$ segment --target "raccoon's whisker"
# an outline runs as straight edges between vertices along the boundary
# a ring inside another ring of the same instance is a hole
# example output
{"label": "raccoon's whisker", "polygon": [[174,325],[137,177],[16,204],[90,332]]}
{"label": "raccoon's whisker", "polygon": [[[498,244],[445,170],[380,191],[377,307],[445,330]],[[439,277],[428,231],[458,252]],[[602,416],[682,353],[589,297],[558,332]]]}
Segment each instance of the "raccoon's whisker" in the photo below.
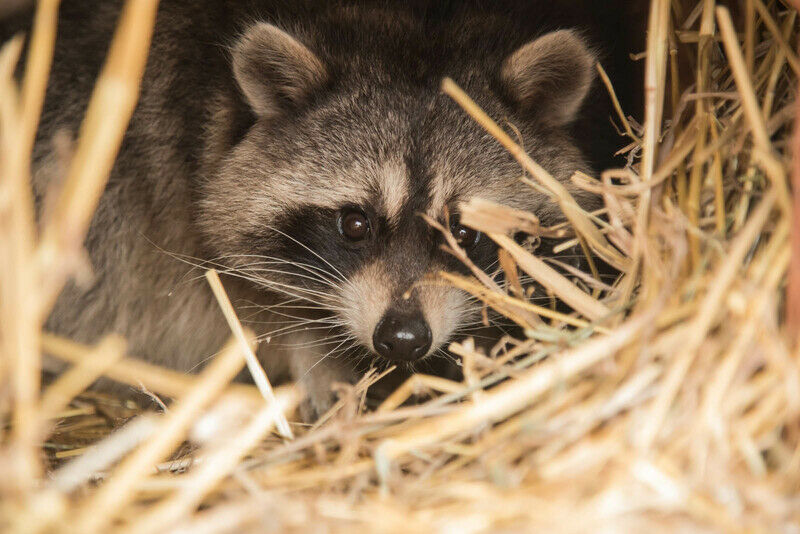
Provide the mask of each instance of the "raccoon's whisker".
{"label": "raccoon's whisker", "polygon": [[266,226],[271,230],[282,235],[287,238],[299,245],[311,253],[322,261],[332,269],[333,269],[335,273],[339,275],[341,281],[346,283],[347,278],[332,264],[316,252],[314,251],[306,245],[294,238],[276,228],[270,226]]}
{"label": "raccoon's whisker", "polygon": [[[209,260],[185,254],[170,251],[158,245],[145,235],[139,231],[139,235],[145,239],[152,246],[159,251],[176,260],[191,266],[191,267],[205,270],[207,265],[212,264],[213,260]],[[184,277],[193,271],[191,270],[184,274]],[[179,285],[184,281],[181,280],[175,284]]]}
{"label": "raccoon's whisker", "polygon": [[462,336],[474,338],[476,339],[495,340],[496,338],[492,336],[488,336],[467,332],[461,332],[457,334],[456,333],[456,337],[462,337]]}
{"label": "raccoon's whisker", "polygon": [[[269,310],[273,308],[292,308],[289,305],[295,302],[302,302],[302,299],[296,298],[290,298],[277,303],[266,305],[261,304],[248,300],[242,299],[235,304],[236,310],[245,310],[256,309],[260,311]],[[245,305],[239,303],[242,302],[248,303]]]}
{"label": "raccoon's whisker", "polygon": [[[358,364],[357,360],[353,357],[353,351],[358,345],[351,343],[339,349],[338,349],[328,356],[329,360],[334,360],[333,364],[340,368],[355,368]],[[343,357],[346,353],[348,357]]]}
{"label": "raccoon's whisker", "polygon": [[480,338],[493,339],[493,336],[488,336],[475,334],[475,332],[479,332],[483,327],[469,327],[467,328],[461,328],[454,330],[452,334],[452,338],[468,336],[471,337]]}
{"label": "raccoon's whisker", "polygon": [[340,347],[348,341],[346,338],[345,340],[324,355],[303,374],[303,378],[310,372],[318,365],[332,354]]}
{"label": "raccoon's whisker", "polygon": [[342,358],[342,355],[350,351],[355,347],[349,346],[337,351],[329,356],[329,364],[339,369],[346,368],[352,368],[355,364],[352,357]]}
{"label": "raccoon's whisker", "polygon": [[[291,296],[299,296],[304,295],[307,301],[310,296],[326,302],[333,302],[333,296],[329,294],[319,291],[301,287],[266,279],[252,278],[251,281],[267,289],[279,291]],[[293,294],[292,290],[300,294],[298,295]]]}
{"label": "raccoon's whisker", "polygon": [[[351,357],[343,358],[343,355],[351,353],[358,345],[355,340],[347,339],[343,339],[334,347],[326,353],[323,359],[327,358],[329,360],[340,360],[346,365],[356,365]],[[313,365],[317,365],[321,362],[318,362]]]}
{"label": "raccoon's whisker", "polygon": [[214,359],[221,351],[217,351],[203,358],[198,359],[196,363],[185,371],[187,373],[192,373],[201,366],[205,363]]}
{"label": "raccoon's whisker", "polygon": [[350,333],[343,333],[332,336],[328,336],[321,340],[315,340],[296,343],[273,343],[270,345],[274,346],[292,348],[300,348],[309,349],[328,345],[342,341],[348,341],[355,338]]}
{"label": "raccoon's whisker", "polygon": [[[340,326],[328,325],[310,326],[306,324],[293,324],[259,335],[257,339],[262,339],[271,338],[278,341],[284,339],[288,336],[291,336],[305,332],[311,333],[316,332],[326,332],[332,330],[340,329]],[[285,343],[281,343],[281,347],[285,345]]]}
{"label": "raccoon's whisker", "polygon": [[[264,261],[255,263],[252,265],[267,264],[284,264],[298,267],[310,273],[319,275],[328,280],[328,276],[332,277],[336,281],[336,276],[332,273],[315,265],[293,260],[271,256],[257,255],[247,255],[241,254],[239,255],[219,256],[215,261],[222,259],[249,258],[269,261],[265,262]],[[344,282],[345,280],[339,280]]]}
{"label": "raccoon's whisker", "polygon": [[[312,294],[321,295],[326,297],[330,295],[313,289],[297,286],[263,277],[262,276],[238,269],[232,269],[224,271],[220,271],[220,274],[226,274],[249,280],[257,284],[260,283],[267,283],[282,286]],[[302,276],[295,273],[290,273],[283,271],[274,270],[273,272],[279,274],[283,274],[291,276],[301,277]]]}
{"label": "raccoon's whisker", "polygon": [[253,266],[266,265],[286,265],[299,268],[312,275],[333,285],[337,285],[337,282],[345,282],[346,280],[339,277],[334,273],[315,265],[284,258],[262,257],[271,261],[254,262]]}
{"label": "raccoon's whisker", "polygon": [[483,320],[480,318],[476,318],[472,320],[469,320],[459,323],[459,327],[460,326],[474,325],[483,324]]}
{"label": "raccoon's whisker", "polygon": [[432,359],[436,357],[442,357],[453,363],[455,365],[461,367],[461,362],[457,358],[444,348],[446,346],[444,345],[440,347],[428,357]]}
{"label": "raccoon's whisker", "polygon": [[258,339],[274,338],[280,340],[288,336],[305,332],[316,332],[337,331],[342,329],[342,325],[334,324],[318,324],[302,322],[292,322],[268,332],[263,333],[257,336]]}
{"label": "raccoon's whisker", "polygon": [[355,336],[351,334],[350,337],[345,339],[343,343],[334,348],[331,355],[336,358],[343,354],[358,348],[363,348],[363,347]]}
{"label": "raccoon's whisker", "polygon": [[[291,316],[289,321],[276,321],[256,323],[254,321],[248,324],[262,324],[279,326],[283,324],[282,328],[293,327],[304,327],[308,329],[312,329],[335,328],[343,326],[343,323],[337,320],[317,319],[291,318]],[[274,331],[264,335],[273,335],[277,332]]]}
{"label": "raccoon's whisker", "polygon": [[[204,279],[204,274],[199,274],[190,278],[186,277],[196,269],[203,269],[214,268],[221,274],[233,275],[242,274],[237,272],[240,270],[236,267],[222,263],[218,259],[202,260],[199,264],[185,259],[174,253],[167,253],[172,257],[193,267],[188,271],[176,285],[176,286],[193,282]],[[259,281],[242,276],[238,276],[255,283]],[[296,277],[298,273],[285,273]],[[226,258],[223,256],[220,258]]]}
{"label": "raccoon's whisker", "polygon": [[312,326],[321,328],[325,327],[330,328],[340,328],[346,325],[344,322],[336,318],[331,317],[329,318],[320,318],[312,319],[298,318],[291,316],[285,316],[289,321],[275,321],[271,323],[267,322],[262,324],[273,324],[277,325],[290,323],[298,325],[308,326]]}
{"label": "raccoon's whisker", "polygon": [[[293,319],[301,321],[315,322],[319,323],[324,322],[331,324],[341,324],[342,320],[333,315],[328,315],[320,317],[312,318],[294,315],[284,310],[276,310],[274,309],[269,311],[269,313],[282,317]],[[329,308],[318,308],[319,310],[330,311],[338,310],[340,308]]]}
{"label": "raccoon's whisker", "polygon": [[[274,262],[269,262],[269,264],[284,265],[301,269],[313,277],[313,279],[335,288],[341,288],[340,283],[345,282],[332,275],[330,272],[312,265],[292,260],[279,260]],[[262,262],[261,265],[268,265]]]}
{"label": "raccoon's whisker", "polygon": [[305,330],[327,329],[333,327],[329,325],[317,326],[308,326],[310,323],[302,322],[292,322],[289,324],[265,333],[258,335],[255,339],[262,340],[271,337],[278,337]]}
{"label": "raccoon's whisker", "polygon": [[[236,309],[248,311],[257,310],[248,317],[255,317],[266,312],[267,316],[264,320],[249,320],[254,324],[283,324],[287,321],[276,320],[276,316],[302,322],[322,322],[337,323],[341,321],[337,316],[333,314],[334,308],[319,306],[296,306],[276,307],[279,305],[266,306],[250,302],[250,305],[241,305],[237,303]],[[294,309],[306,309],[324,311],[329,314],[315,317],[299,316],[288,312]],[[298,301],[301,299],[290,299],[289,302]]]}
{"label": "raccoon's whisker", "polygon": [[[332,296],[319,291],[312,290],[266,279],[253,278],[234,271],[230,271],[223,274],[225,274],[249,281],[264,288],[280,292],[289,296],[306,299],[307,301],[308,297],[303,297],[304,294],[324,300],[332,299]],[[292,291],[297,292],[301,294],[293,293]]]}
{"label": "raccoon's whisker", "polygon": [[288,271],[279,270],[275,269],[274,272],[293,275],[291,276],[301,277],[317,281],[321,280],[327,283],[333,284],[334,282],[322,277],[318,272],[307,268],[305,265],[288,261],[260,261],[256,262],[229,266],[232,268],[241,271],[269,271],[276,266],[287,266],[296,267],[302,270],[305,274]]}
{"label": "raccoon's whisker", "polygon": [[304,294],[317,296],[321,296],[333,301],[334,295],[341,292],[336,288],[331,287],[332,291],[324,288],[320,288],[316,289],[308,286],[300,281],[300,285],[293,284],[294,281],[280,280],[276,280],[272,278],[261,275],[263,274],[252,272],[239,272],[238,275],[248,277],[254,283],[258,285],[266,285],[287,287],[296,291],[300,291]]}
{"label": "raccoon's whisker", "polygon": [[[469,316],[465,317],[463,321],[458,324],[458,327],[469,326],[481,325],[485,325],[483,317],[479,315],[475,315],[473,316]],[[488,318],[490,324],[492,319],[491,316],[494,312],[490,313],[487,313]]]}
{"label": "raccoon's whisker", "polygon": [[497,266],[498,266],[499,262],[499,260],[494,260],[494,261],[487,265],[483,270],[486,271],[490,271]]}
{"label": "raccoon's whisker", "polygon": [[[187,285],[205,279],[205,274],[200,274],[187,278],[188,274],[194,271],[196,267],[193,267],[189,272],[185,273],[181,280],[176,283],[173,287],[176,288],[182,285]],[[216,266],[218,267],[211,266],[220,272],[224,272],[223,268]]]}
{"label": "raccoon's whisker", "polygon": [[321,306],[311,304],[307,305],[300,305],[282,306],[281,309],[312,310],[324,310],[328,311],[337,310],[344,311],[344,308],[337,307]]}
{"label": "raccoon's whisker", "polygon": [[325,325],[333,327],[336,326],[344,326],[345,323],[340,319],[334,316],[324,317],[311,318],[297,317],[292,315],[284,314],[279,314],[284,317],[306,324]]}
{"label": "raccoon's whisker", "polygon": [[[342,340],[344,338],[350,338],[355,339],[353,335],[348,332],[340,332],[335,334],[327,335],[317,339],[313,339],[300,342],[292,342],[280,343],[280,346],[291,347],[299,347],[308,348],[330,344],[336,341]],[[314,328],[309,328],[308,331],[321,330],[325,330],[327,328],[320,327],[316,327]],[[328,330],[334,330],[336,327],[327,327]],[[285,336],[287,334],[283,334],[281,337]]]}
{"label": "raccoon's whisker", "polygon": [[[326,330],[336,328],[337,325],[308,326],[308,323],[294,323],[260,335],[255,339],[262,340],[268,338],[280,338],[280,337],[306,331]],[[286,345],[280,344],[281,347]],[[280,345],[276,343],[275,345]]]}
{"label": "raccoon's whisker", "polygon": [[265,305],[254,303],[241,309],[256,309],[273,314],[288,316],[285,310],[307,310],[331,312],[339,311],[342,312],[346,311],[343,307],[331,305],[318,305],[305,299],[299,298],[294,298],[286,302],[300,302],[304,304],[300,305],[285,305],[281,304],[269,305]]}
{"label": "raccoon's whisker", "polygon": [[326,291],[338,293],[341,293],[342,289],[339,285],[333,283],[327,280],[297,273],[275,269],[253,268],[255,269],[241,270],[240,272],[258,279],[271,279],[269,275],[278,275],[284,277],[284,281],[300,284],[310,291],[314,289],[308,285],[315,285],[323,287]]}
{"label": "raccoon's whisker", "polygon": [[261,314],[254,312],[249,315],[240,319],[245,323],[257,325],[282,325],[290,323],[308,323],[306,324],[316,323],[337,324],[334,317],[302,317],[288,314],[273,310],[268,318],[261,320],[255,318]]}
{"label": "raccoon's whisker", "polygon": [[[266,280],[257,279],[246,275],[237,271],[235,268],[231,268],[224,266],[216,266],[219,274],[231,276],[246,280],[257,285],[261,284],[263,285]],[[181,283],[187,283],[203,279],[205,275],[199,275],[184,281]],[[303,299],[303,297],[299,295],[295,295],[286,291],[282,291],[287,295],[299,299]],[[304,289],[302,288],[292,288],[295,289]]]}
{"label": "raccoon's whisker", "polygon": [[[313,265],[288,259],[269,256],[246,254],[232,254],[226,255],[218,256],[209,260],[202,260],[188,256],[183,256],[189,258],[198,260],[200,263],[195,263],[182,259],[184,262],[199,268],[208,268],[208,266],[228,268],[236,268],[233,266],[222,263],[222,260],[249,258],[264,260],[269,260],[275,264],[287,264],[299,267],[304,270],[308,270],[314,273],[319,274],[331,275],[331,273]],[[177,259],[181,259],[178,254],[171,254]],[[253,265],[266,264],[266,262],[253,263]]]}
{"label": "raccoon's whisker", "polygon": [[[454,333],[460,333],[469,330],[478,330],[482,328],[486,328],[486,325],[481,321],[475,321],[477,322],[464,323],[454,330]],[[491,319],[489,322],[489,326],[493,325]]]}
{"label": "raccoon's whisker", "polygon": [[251,319],[241,319],[242,323],[248,325],[264,325],[278,327],[283,327],[288,325],[292,325],[305,324],[305,322],[301,320],[292,319],[288,320],[277,320],[259,321]]}
{"label": "raccoon's whisker", "polygon": [[461,335],[466,332],[477,331],[487,327],[481,323],[482,324],[462,325],[458,327],[459,328],[454,329],[451,335],[454,336]]}
{"label": "raccoon's whisker", "polygon": [[253,279],[251,280],[265,290],[271,291],[289,296],[295,296],[307,301],[314,301],[310,299],[315,299],[325,306],[321,309],[332,309],[334,301],[333,296],[322,292],[263,279]]}
{"label": "raccoon's whisker", "polygon": [[[235,304],[235,308],[242,313],[249,312],[249,315],[241,318],[243,322],[247,322],[253,324],[280,324],[272,319],[274,315],[279,315],[278,312],[271,310],[271,308],[278,307],[284,308],[289,303],[300,301],[296,298],[292,298],[273,305],[267,306],[261,305],[250,301],[244,300]],[[257,320],[254,318],[263,316],[265,311],[269,314],[269,320]],[[248,303],[247,305],[241,304],[242,301]],[[301,320],[306,318],[297,318]]]}
{"label": "raccoon's whisker", "polygon": [[[221,274],[237,277],[258,285],[266,286],[270,289],[282,291],[285,294],[299,299],[303,299],[303,297],[282,289],[287,287],[299,292],[308,294],[312,296],[324,299],[331,299],[330,295],[308,288],[304,288],[283,283],[261,277],[250,276],[246,273],[237,268],[223,265],[210,260],[206,261],[204,266],[195,265],[188,261],[176,258],[198,268],[205,268],[209,266],[216,268]],[[319,279],[308,277],[297,273],[274,270],[275,273],[298,277],[303,277],[316,282],[321,282],[332,287],[336,288],[339,286],[333,286],[326,281]],[[185,283],[190,283],[204,278],[203,274],[198,276],[182,280],[175,286]]]}
{"label": "raccoon's whisker", "polygon": [[461,363],[454,355],[442,349],[439,355],[444,357],[445,358],[460,367]]}
{"label": "raccoon's whisker", "polygon": [[[341,290],[341,286],[326,278],[321,277],[319,274],[312,272],[310,274],[303,274],[294,272],[275,269],[269,269],[264,267],[263,264],[251,264],[253,265],[240,266],[236,268],[239,272],[268,273],[281,274],[290,277],[301,278],[330,287],[337,290]],[[281,265],[292,265],[289,263],[281,263]]]}
{"label": "raccoon's whisker", "polygon": [[354,367],[359,367],[370,355],[370,351],[365,349],[361,350],[355,358],[354,357],[355,361]]}
{"label": "raccoon's whisker", "polygon": [[[237,269],[221,262],[222,260],[249,257],[273,260],[278,263],[295,266],[316,276],[308,279],[328,285],[335,289],[340,289],[327,275],[331,276],[335,280],[346,282],[345,277],[333,265],[306,246],[287,236],[319,258],[337,272],[338,276],[312,265],[301,262],[266,256],[250,255],[224,255],[209,259],[204,259],[184,254],[169,251],[160,247],[148,239],[151,244],[160,251],[175,259],[192,267],[176,284],[176,287],[183,284],[187,284],[204,278],[203,274],[187,279],[185,278],[190,275],[194,269],[202,269],[215,268],[222,273],[233,275]],[[254,280],[244,276],[240,277],[257,284],[264,282],[261,280]],[[292,272],[284,273],[293,276],[302,276],[297,273]]]}

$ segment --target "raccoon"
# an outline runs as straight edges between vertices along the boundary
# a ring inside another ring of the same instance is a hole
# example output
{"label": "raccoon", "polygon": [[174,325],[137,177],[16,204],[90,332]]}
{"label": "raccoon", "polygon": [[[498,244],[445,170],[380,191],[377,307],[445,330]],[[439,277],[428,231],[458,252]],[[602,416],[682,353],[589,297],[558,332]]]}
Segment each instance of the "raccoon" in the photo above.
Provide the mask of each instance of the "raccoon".
{"label": "raccoon", "polygon": [[[486,236],[459,224],[458,205],[475,195],[537,214],[545,225],[563,217],[551,200],[520,182],[521,169],[507,152],[439,90],[442,77],[450,76],[490,115],[508,127],[535,160],[571,189],[569,178],[576,170],[593,174],[616,141],[610,129],[607,99],[595,79],[595,63],[601,58],[614,75],[627,48],[618,36],[608,36],[608,5],[571,1],[484,2],[422,1],[198,2],[162,0],[139,101],[85,243],[94,275],[90,282],[66,287],[47,322],[47,329],[89,343],[112,331],[126,336],[134,355],[183,371],[193,371],[216,352],[230,332],[197,268],[217,267],[242,320],[260,335],[258,355],[271,378],[287,377],[305,384],[309,397],[303,415],[310,420],[332,405],[332,383],[355,381],[364,362],[393,362],[407,367],[442,356],[449,340],[480,322],[480,304],[461,291],[430,280],[440,270],[465,271],[465,267],[441,249],[442,235],[420,215],[445,223],[475,264],[489,273],[496,263],[496,247]],[[63,172],[52,143],[58,132],[76,135],[120,9],[119,1],[70,0],[61,7],[55,57],[34,157],[34,190],[40,208]],[[574,189],[579,201],[590,207],[596,200]]]}

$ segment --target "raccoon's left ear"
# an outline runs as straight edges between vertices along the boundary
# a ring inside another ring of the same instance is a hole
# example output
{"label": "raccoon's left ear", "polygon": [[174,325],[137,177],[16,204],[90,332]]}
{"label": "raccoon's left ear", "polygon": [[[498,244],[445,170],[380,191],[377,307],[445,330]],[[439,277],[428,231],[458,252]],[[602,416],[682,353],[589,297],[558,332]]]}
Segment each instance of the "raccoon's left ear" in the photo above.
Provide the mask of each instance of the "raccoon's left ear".
{"label": "raccoon's left ear", "polygon": [[594,78],[594,65],[597,59],[575,30],[560,30],[549,33],[530,42],[513,52],[503,63],[501,73],[502,82],[512,100],[524,111],[534,113],[537,118],[555,126],[563,126],[575,120],[579,109],[585,98]]}
{"label": "raccoon's left ear", "polygon": [[297,39],[274,25],[261,22],[250,27],[234,46],[232,54],[234,76],[241,90],[254,112],[260,116],[272,116],[289,107],[300,105],[316,89],[324,85],[328,78],[327,70],[318,57]]}

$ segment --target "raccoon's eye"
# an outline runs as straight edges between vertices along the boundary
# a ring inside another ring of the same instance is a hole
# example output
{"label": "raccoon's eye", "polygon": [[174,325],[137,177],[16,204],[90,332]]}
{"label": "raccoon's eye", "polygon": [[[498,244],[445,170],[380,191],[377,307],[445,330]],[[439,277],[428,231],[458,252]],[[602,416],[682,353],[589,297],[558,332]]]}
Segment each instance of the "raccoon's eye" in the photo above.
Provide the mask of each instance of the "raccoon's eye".
{"label": "raccoon's eye", "polygon": [[477,244],[481,237],[481,233],[471,228],[461,225],[458,218],[454,217],[451,221],[450,226],[450,230],[459,245],[464,249],[469,250]]}
{"label": "raccoon's eye", "polygon": [[343,236],[352,241],[361,241],[367,238],[370,233],[370,225],[368,217],[361,211],[357,209],[344,209],[340,214],[338,221],[339,231]]}

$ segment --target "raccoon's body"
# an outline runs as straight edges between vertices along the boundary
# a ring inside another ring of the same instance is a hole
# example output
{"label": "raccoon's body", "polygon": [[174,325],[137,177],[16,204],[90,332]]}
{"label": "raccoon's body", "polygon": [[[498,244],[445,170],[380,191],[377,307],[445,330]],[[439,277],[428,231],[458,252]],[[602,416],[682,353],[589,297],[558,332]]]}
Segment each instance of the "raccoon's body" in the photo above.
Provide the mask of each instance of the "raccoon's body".
{"label": "raccoon's body", "polygon": [[[86,241],[94,276],[88,284],[68,286],[46,324],[50,330],[88,343],[111,331],[127,337],[132,354],[182,370],[194,370],[217,351],[230,332],[197,267],[217,267],[241,318],[263,338],[258,354],[272,377],[288,374],[308,384],[311,414],[327,407],[331,382],[355,380],[355,363],[376,353],[389,360],[411,362],[435,355],[449,338],[479,318],[479,306],[456,290],[425,282],[430,272],[464,269],[440,248],[441,238],[418,214],[449,222],[477,265],[489,269],[497,258],[491,240],[457,225],[458,203],[475,195],[534,212],[547,224],[561,217],[552,203],[520,182],[521,169],[503,149],[438,88],[443,77],[450,76],[499,122],[510,124],[532,157],[566,184],[574,171],[593,172],[617,141],[608,121],[608,97],[593,78],[597,55],[614,75],[629,47],[607,33],[609,4],[567,1],[487,2],[420,1],[408,2],[198,2],[162,0],[139,102]],[[61,8],[55,59],[35,154],[34,189],[40,204],[64,171],[52,141],[61,130],[75,138],[119,13],[120,2],[65,0]]]}

